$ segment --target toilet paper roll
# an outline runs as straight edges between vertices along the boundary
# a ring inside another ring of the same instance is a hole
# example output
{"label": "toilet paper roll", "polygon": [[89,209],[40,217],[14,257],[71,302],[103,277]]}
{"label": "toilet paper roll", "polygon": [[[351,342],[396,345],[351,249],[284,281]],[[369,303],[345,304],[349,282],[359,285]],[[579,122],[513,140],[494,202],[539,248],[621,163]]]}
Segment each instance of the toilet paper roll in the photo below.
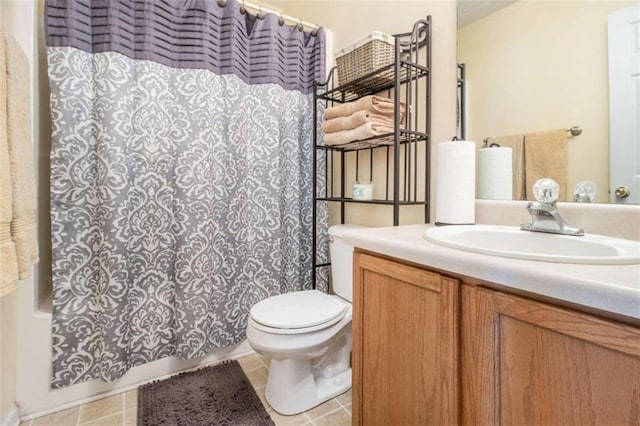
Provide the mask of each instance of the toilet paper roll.
{"label": "toilet paper roll", "polygon": [[474,142],[468,141],[452,141],[438,144],[436,148],[437,152],[436,165],[436,225],[461,224],[475,224],[475,191],[476,163],[475,158],[476,146]]}
{"label": "toilet paper roll", "polygon": [[512,174],[512,148],[504,147],[483,148],[478,151],[478,198],[482,199],[505,200],[512,200],[513,179]]}

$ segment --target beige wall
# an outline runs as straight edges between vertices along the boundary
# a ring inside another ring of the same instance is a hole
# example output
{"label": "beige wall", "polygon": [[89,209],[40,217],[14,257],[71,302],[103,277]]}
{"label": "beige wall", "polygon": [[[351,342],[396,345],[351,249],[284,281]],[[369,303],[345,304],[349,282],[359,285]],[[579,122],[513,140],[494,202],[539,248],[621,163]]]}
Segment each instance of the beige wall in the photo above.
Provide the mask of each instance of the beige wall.
{"label": "beige wall", "polygon": [[[454,1],[318,1],[270,1],[275,5],[282,8],[284,13],[325,27],[334,33],[334,52],[375,30],[390,34],[406,32],[410,31],[415,21],[431,14],[433,22],[432,81],[433,110],[432,115],[432,155],[435,143],[445,140],[450,140],[455,134],[456,65],[456,5]],[[346,212],[346,222],[374,226],[392,225],[392,207],[355,204],[348,204]],[[380,152],[374,156],[374,197],[383,196],[384,192],[384,156]],[[400,224],[424,223],[424,209],[413,207],[401,207]],[[348,187],[355,178],[351,161],[346,180]],[[338,209],[333,209],[332,214],[332,222],[339,222]],[[424,185],[424,168],[419,173],[418,180]],[[361,161],[368,162],[368,157],[362,157]],[[433,165],[430,174],[433,178]],[[434,210],[432,205],[432,219]]]}
{"label": "beige wall", "polygon": [[608,202],[609,158],[607,36],[606,23],[608,14],[634,2],[608,1],[536,1],[520,1],[463,28],[458,33],[458,61],[467,64],[468,103],[467,138],[480,144],[486,136],[496,136],[567,127],[577,125],[583,127],[583,134],[568,141],[567,192],[571,195],[576,182],[583,180],[593,180],[599,187],[598,202]]}
{"label": "beige wall", "polygon": [[0,298],[0,424],[4,424],[10,415],[16,399],[16,376],[15,372],[16,350],[16,292],[12,293]]}

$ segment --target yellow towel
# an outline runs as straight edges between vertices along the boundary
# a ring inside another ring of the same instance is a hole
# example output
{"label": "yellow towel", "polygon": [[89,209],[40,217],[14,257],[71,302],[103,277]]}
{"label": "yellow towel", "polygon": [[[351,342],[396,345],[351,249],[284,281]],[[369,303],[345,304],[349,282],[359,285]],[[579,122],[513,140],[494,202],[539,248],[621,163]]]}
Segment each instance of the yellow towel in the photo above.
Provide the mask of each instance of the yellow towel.
{"label": "yellow towel", "polygon": [[7,91],[6,82],[5,38],[0,33],[0,297],[7,294],[15,289],[15,283],[18,278],[18,269],[16,257],[15,246],[11,238],[10,228],[12,217],[12,191],[10,167],[9,148],[7,137],[7,108],[6,95]]}
{"label": "yellow towel", "polygon": [[560,191],[558,201],[567,201],[567,159],[567,134],[565,128],[560,129],[526,134],[524,138],[525,154],[526,199],[531,200],[536,200],[533,194],[532,187],[537,180],[544,177],[550,178],[556,181],[560,187]]}
{"label": "yellow towel", "polygon": [[[33,162],[33,149],[30,131],[30,113],[29,67],[27,57],[14,39],[2,35],[3,41],[0,45],[5,48],[1,55],[5,58],[6,72],[3,76],[6,86],[4,102],[6,106],[6,136],[11,189],[10,199],[1,199],[2,204],[11,203],[12,215],[10,226],[11,238],[15,246],[15,256],[17,260],[18,278],[23,279],[28,277],[32,265],[39,261],[35,218],[36,204],[35,177]],[[6,164],[6,159],[0,159],[0,164]],[[0,156],[7,153],[0,151]],[[6,223],[4,232],[6,236]]]}
{"label": "yellow towel", "polygon": [[[325,118],[328,120],[338,117],[345,116],[343,117],[349,116],[358,111],[363,110],[368,110],[376,113],[388,115],[393,115],[394,111],[394,100],[380,96],[368,95],[355,101],[327,108],[325,111]],[[404,114],[406,108],[405,104],[401,102],[400,105],[400,113]]]}
{"label": "yellow towel", "polygon": [[513,190],[512,194],[513,200],[525,200],[526,194],[525,183],[526,185],[525,172],[524,141],[524,135],[520,134],[521,135],[513,135],[494,138],[489,138],[488,145],[496,143],[502,147],[512,148],[512,169],[513,179],[512,186]]}

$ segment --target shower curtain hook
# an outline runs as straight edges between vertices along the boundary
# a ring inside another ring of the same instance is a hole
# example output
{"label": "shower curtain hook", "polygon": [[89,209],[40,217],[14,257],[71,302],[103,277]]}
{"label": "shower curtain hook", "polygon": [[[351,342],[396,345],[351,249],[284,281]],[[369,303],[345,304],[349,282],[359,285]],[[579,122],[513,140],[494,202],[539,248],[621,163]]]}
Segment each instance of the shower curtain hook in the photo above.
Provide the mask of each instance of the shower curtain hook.
{"label": "shower curtain hook", "polygon": [[280,26],[282,26],[286,23],[285,22],[282,12],[280,12],[280,16],[278,22]]}
{"label": "shower curtain hook", "polygon": [[258,19],[263,20],[265,18],[265,14],[262,10],[262,8],[263,7],[259,6],[259,10],[258,15],[257,14]]}
{"label": "shower curtain hook", "polygon": [[316,26],[314,30],[312,30],[311,35],[313,36],[317,36],[317,35],[319,28],[316,24]]}
{"label": "shower curtain hook", "polygon": [[217,0],[217,3],[219,7],[225,7],[227,3],[227,0]]}
{"label": "shower curtain hook", "polygon": [[304,29],[304,27],[301,19],[300,19],[298,25],[297,23],[297,28],[301,33]]}
{"label": "shower curtain hook", "polygon": [[247,10],[245,5],[245,1],[243,0],[242,0],[242,4],[240,8],[240,13],[244,15],[245,13],[246,15]]}

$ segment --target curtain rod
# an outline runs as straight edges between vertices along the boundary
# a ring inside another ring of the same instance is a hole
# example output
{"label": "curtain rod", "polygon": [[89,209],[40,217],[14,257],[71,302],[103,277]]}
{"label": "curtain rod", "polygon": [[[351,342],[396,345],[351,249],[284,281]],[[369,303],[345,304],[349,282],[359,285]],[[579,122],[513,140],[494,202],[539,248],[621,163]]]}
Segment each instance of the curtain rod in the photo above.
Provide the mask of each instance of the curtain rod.
{"label": "curtain rod", "polygon": [[[318,24],[314,24],[289,15],[287,15],[272,9],[241,0],[239,0],[240,5],[248,9],[252,9],[260,13],[271,13],[279,16],[281,20],[283,20],[300,25],[300,24],[304,27],[314,30],[319,28]],[[218,6],[223,7],[227,5],[228,0],[217,0]]]}

